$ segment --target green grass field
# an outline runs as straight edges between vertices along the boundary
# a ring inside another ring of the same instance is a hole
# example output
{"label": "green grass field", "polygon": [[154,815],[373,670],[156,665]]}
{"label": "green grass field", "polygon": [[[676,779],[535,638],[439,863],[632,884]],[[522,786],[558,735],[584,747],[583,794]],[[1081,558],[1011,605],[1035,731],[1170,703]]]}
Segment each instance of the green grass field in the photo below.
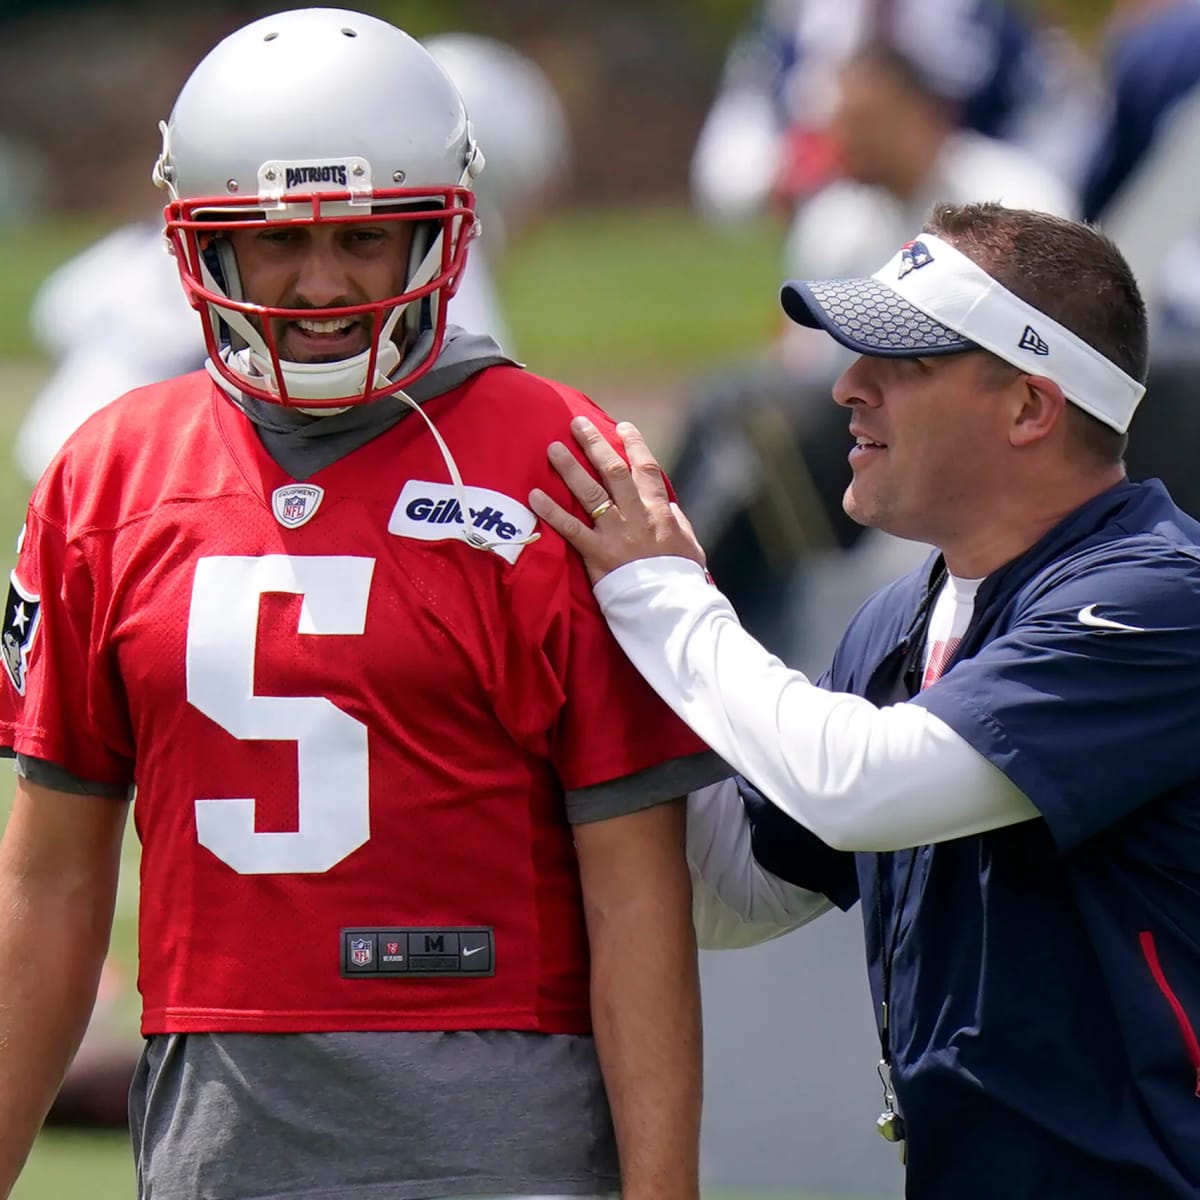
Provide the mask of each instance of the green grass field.
{"label": "green grass field", "polygon": [[[36,1151],[11,1196],[11,1200],[126,1200],[134,1195],[133,1174],[128,1144],[121,1135],[44,1134]],[[836,1200],[828,1197],[772,1196],[711,1193],[706,1200]]]}
{"label": "green grass field", "polygon": [[[631,212],[569,213],[525,241],[500,277],[501,289],[519,354],[533,368],[593,391],[593,384],[617,397],[649,387],[660,389],[764,343],[777,326],[778,232],[763,224],[736,236],[717,235],[700,227],[681,211],[663,209]],[[108,226],[103,219],[86,218],[0,232],[0,444],[10,445],[24,408],[47,371],[28,332],[27,309],[39,281],[55,266],[91,241]],[[53,1133],[44,1133],[12,1197],[16,1200],[123,1200],[134,1195],[131,1155],[124,1136]],[[135,969],[136,844],[130,838],[113,939],[113,954],[130,979]],[[28,489],[14,470],[0,472],[0,563],[7,572]],[[132,997],[115,1022],[133,1036],[137,1018]],[[821,1200],[817,1197],[780,1197],[784,1200]],[[712,1200],[751,1200],[727,1195]]]}
{"label": "green grass field", "polygon": [[[44,1134],[20,1181],[11,1195],[11,1200],[122,1200],[133,1195],[133,1174],[128,1144],[121,1135]],[[713,1192],[707,1200],[832,1200],[834,1198],[782,1196],[745,1195]]]}
{"label": "green grass field", "polygon": [[[126,1200],[134,1195],[133,1176],[130,1153],[126,1139],[119,1135],[101,1135],[45,1133],[12,1195],[10,1200]],[[706,1200],[836,1200],[828,1197],[774,1196],[710,1193]]]}
{"label": "green grass field", "polygon": [[[131,1154],[127,1139],[121,1135],[48,1132],[43,1134],[19,1182],[11,1194],[11,1200],[127,1200],[135,1194]],[[846,1200],[842,1198],[787,1195],[722,1193],[706,1193],[706,1200]]]}

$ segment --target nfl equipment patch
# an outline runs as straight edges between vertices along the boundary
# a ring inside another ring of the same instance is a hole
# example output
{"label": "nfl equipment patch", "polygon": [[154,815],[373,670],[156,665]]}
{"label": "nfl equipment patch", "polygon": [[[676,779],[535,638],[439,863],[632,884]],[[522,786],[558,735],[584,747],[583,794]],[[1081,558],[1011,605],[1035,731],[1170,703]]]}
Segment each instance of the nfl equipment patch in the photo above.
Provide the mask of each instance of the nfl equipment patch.
{"label": "nfl equipment patch", "polygon": [[14,570],[10,576],[10,582],[0,639],[0,643],[5,671],[10,681],[19,694],[25,695],[26,670],[29,651],[40,622],[40,598],[21,585]]}
{"label": "nfl equipment patch", "polygon": [[320,486],[305,484],[289,484],[277,488],[272,495],[272,509],[278,522],[286,528],[295,528],[304,524],[314,516],[323,498],[324,490]]}

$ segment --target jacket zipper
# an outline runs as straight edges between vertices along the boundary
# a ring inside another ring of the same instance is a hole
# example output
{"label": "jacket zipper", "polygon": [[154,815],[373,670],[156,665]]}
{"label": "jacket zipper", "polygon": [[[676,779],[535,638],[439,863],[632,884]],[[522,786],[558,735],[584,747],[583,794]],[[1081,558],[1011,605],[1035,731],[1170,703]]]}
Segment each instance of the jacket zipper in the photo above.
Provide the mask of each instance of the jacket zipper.
{"label": "jacket zipper", "polygon": [[1171,1007],[1183,1037],[1196,1079],[1195,1095],[1200,1098],[1200,1040],[1183,1005],[1167,980],[1160,962],[1153,933],[1149,931],[1142,931],[1138,934],[1141,950],[1157,986]]}

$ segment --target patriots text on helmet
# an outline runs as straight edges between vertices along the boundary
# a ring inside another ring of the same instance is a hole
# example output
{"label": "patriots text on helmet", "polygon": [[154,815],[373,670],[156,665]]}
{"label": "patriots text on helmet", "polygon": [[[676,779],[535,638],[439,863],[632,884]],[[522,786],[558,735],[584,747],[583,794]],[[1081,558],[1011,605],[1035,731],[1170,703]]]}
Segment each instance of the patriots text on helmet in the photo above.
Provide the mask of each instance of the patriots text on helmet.
{"label": "patriots text on helmet", "polygon": [[338,163],[313,166],[287,167],[286,172],[286,186],[289,190],[306,184],[323,183],[330,183],[346,186],[349,181],[345,164]]}

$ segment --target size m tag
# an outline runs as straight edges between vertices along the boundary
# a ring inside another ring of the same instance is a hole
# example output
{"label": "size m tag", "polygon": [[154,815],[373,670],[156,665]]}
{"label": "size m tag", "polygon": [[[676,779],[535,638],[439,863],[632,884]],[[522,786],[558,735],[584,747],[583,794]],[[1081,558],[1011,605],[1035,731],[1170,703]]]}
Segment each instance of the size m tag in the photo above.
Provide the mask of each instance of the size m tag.
{"label": "size m tag", "polygon": [[495,972],[494,932],[492,927],[354,927],[340,930],[340,963],[342,977],[352,978],[469,976],[474,977],[492,976]]}

